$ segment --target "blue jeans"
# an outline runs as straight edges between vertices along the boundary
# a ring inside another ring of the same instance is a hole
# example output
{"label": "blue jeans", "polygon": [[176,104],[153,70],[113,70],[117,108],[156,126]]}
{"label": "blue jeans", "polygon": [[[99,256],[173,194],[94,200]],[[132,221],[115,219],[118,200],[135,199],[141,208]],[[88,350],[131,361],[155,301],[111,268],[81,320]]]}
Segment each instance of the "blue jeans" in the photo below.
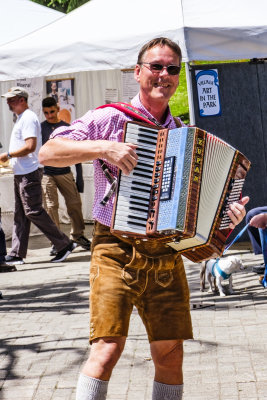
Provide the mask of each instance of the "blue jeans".
{"label": "blue jeans", "polygon": [[259,234],[261,242],[262,251],[265,267],[265,272],[264,277],[261,283],[266,289],[267,287],[267,228],[263,229],[259,229]]}
{"label": "blue jeans", "polygon": [[[260,237],[258,228],[252,227],[254,226],[249,226],[248,229],[248,233],[253,249],[255,255],[260,254],[262,253],[262,249]],[[248,212],[246,216],[246,223],[249,223],[252,218],[253,217],[261,213],[266,213],[267,211],[267,206],[262,206],[264,207],[260,207],[254,208],[249,211]]]}

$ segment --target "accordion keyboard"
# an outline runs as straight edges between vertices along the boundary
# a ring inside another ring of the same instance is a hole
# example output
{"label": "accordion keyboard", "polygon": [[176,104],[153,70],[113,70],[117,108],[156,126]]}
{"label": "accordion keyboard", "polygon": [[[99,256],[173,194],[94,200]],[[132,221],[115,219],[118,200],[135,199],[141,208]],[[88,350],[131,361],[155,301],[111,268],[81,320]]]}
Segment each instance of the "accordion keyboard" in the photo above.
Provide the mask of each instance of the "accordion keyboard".
{"label": "accordion keyboard", "polygon": [[221,220],[219,228],[220,230],[229,228],[228,227],[231,222],[230,218],[227,213],[227,212],[230,208],[230,204],[234,203],[232,202],[237,202],[240,198],[245,179],[232,179],[231,183],[230,184],[229,191],[226,197],[224,206],[223,207],[220,215],[222,219]]}
{"label": "accordion keyboard", "polygon": [[117,230],[131,231],[133,230],[137,233],[145,234],[149,208],[149,204],[151,189],[155,155],[157,143],[158,129],[140,126],[135,124],[128,124],[125,134],[125,142],[129,142],[137,145],[137,149],[138,161],[136,166],[128,176],[122,173],[120,179],[115,219],[113,228]]}

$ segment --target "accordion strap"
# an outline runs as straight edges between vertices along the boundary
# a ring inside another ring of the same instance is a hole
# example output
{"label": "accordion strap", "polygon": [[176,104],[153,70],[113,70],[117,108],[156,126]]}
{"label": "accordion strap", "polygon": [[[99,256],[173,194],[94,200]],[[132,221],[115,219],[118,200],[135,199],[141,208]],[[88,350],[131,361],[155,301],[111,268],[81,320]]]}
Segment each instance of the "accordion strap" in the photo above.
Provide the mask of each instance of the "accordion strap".
{"label": "accordion strap", "polygon": [[134,118],[153,125],[161,126],[157,121],[146,116],[136,108],[131,105],[131,104],[120,102],[115,102],[117,103],[113,103],[102,105],[96,109],[100,109],[108,107],[112,107],[117,109]]}

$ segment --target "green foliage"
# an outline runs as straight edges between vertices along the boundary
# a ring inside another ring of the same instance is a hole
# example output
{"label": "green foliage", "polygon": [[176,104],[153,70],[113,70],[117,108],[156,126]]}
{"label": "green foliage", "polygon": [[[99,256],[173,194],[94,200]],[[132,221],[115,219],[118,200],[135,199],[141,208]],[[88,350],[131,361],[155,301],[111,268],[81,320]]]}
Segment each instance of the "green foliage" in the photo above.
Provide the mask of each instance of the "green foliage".
{"label": "green foliage", "polygon": [[187,85],[186,80],[185,65],[183,62],[182,68],[180,73],[179,84],[175,94],[172,97],[169,102],[172,115],[177,116],[179,116],[185,124],[189,124],[189,107],[188,102]]}
{"label": "green foliage", "polygon": [[67,13],[84,4],[89,1],[87,0],[31,0],[33,1],[40,4],[54,9],[62,12]]}

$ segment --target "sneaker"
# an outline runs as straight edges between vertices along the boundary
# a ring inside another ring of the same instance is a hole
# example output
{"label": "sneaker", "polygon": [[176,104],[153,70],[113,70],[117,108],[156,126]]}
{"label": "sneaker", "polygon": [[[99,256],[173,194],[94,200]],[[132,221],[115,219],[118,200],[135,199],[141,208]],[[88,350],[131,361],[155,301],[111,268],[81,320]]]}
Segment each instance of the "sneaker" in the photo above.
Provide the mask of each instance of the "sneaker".
{"label": "sneaker", "polygon": [[86,250],[90,250],[91,248],[91,243],[86,237],[82,236],[75,240],[75,243],[78,243],[76,244],[82,247],[82,248]]}
{"label": "sneaker", "polygon": [[57,253],[55,257],[52,259],[51,260],[52,263],[55,263],[64,261],[68,256],[77,246],[77,244],[76,243],[71,241],[71,243],[66,247]]}
{"label": "sneaker", "polygon": [[20,257],[13,256],[11,255],[7,255],[5,258],[6,263],[10,265],[20,265],[24,264],[24,260]]}
{"label": "sneaker", "polygon": [[14,265],[10,265],[8,264],[4,261],[0,261],[0,273],[5,272],[12,272],[17,270],[15,266]]}
{"label": "sneaker", "polygon": [[252,269],[253,272],[262,275],[260,274],[264,274],[265,270],[265,265],[263,264],[255,266],[253,266]]}
{"label": "sneaker", "polygon": [[57,255],[57,252],[54,245],[52,245],[50,252],[50,256],[54,256]]}

